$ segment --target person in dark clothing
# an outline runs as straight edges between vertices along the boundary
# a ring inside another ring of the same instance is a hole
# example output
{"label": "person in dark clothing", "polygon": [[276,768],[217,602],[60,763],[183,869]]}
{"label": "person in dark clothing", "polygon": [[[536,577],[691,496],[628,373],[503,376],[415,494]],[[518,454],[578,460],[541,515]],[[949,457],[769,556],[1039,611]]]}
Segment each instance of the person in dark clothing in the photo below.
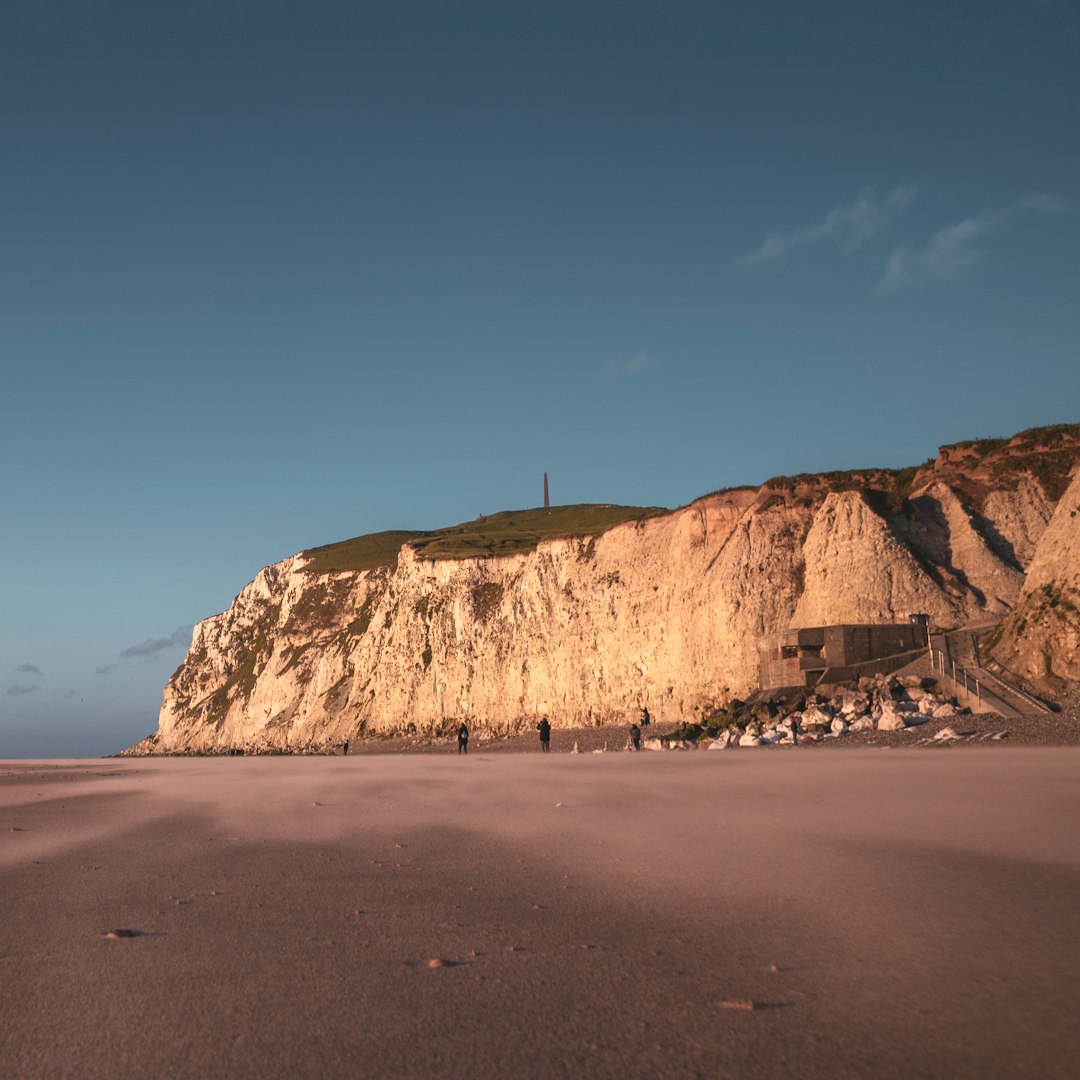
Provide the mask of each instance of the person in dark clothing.
{"label": "person in dark clothing", "polygon": [[459,755],[463,753],[467,755],[469,734],[466,724],[463,721],[458,730],[458,751]]}
{"label": "person in dark clothing", "polygon": [[642,728],[650,725],[650,716],[647,707],[642,707],[642,714],[640,723]]}
{"label": "person in dark clothing", "polygon": [[632,724],[630,731],[630,735],[633,748],[635,751],[640,750],[641,731],[637,724]]}
{"label": "person in dark clothing", "polygon": [[550,742],[551,726],[546,716],[537,724],[542,752],[547,753],[550,749]]}
{"label": "person in dark clothing", "polygon": [[346,740],[343,745],[343,753],[346,757],[349,752],[349,745],[350,745],[348,740]]}

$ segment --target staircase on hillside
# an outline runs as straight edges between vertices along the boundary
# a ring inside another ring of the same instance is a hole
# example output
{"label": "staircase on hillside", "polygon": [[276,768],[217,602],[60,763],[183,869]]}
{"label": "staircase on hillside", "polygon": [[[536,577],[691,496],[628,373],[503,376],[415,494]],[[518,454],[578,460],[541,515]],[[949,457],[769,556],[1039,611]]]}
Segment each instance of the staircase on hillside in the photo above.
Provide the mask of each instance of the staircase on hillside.
{"label": "staircase on hillside", "polygon": [[1034,713],[1050,713],[1050,709],[1041,701],[982,663],[976,634],[969,630],[931,634],[931,650],[936,670],[941,678],[952,686],[962,704],[977,711],[994,711],[1007,718]]}

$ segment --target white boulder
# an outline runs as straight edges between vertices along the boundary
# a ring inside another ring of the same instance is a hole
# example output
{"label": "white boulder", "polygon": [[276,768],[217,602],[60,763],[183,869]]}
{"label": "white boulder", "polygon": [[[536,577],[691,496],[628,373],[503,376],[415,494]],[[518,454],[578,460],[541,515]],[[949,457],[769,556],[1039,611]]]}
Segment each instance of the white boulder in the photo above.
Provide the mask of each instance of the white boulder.
{"label": "white boulder", "polygon": [[819,706],[812,706],[804,711],[802,718],[802,722],[804,726],[810,726],[819,725],[828,727],[831,723],[832,719],[832,714],[824,708]]}
{"label": "white boulder", "polygon": [[881,714],[877,726],[879,731],[889,731],[902,730],[906,727],[904,715],[895,708],[891,702],[887,702],[882,705]]}

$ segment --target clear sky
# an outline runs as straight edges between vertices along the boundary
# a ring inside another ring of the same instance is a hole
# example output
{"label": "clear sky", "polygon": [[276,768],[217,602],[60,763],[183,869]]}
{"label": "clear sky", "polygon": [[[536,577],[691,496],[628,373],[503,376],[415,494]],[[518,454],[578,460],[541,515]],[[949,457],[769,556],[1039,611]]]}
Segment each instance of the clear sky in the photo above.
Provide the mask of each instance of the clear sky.
{"label": "clear sky", "polygon": [[1071,0],[848,2],[363,2],[6,0],[0,19],[0,558],[0,756],[101,754],[153,731],[164,682],[182,658],[194,622],[222,610],[262,566],[307,547],[386,528],[433,527],[542,501],[542,472],[550,473],[553,501],[679,506],[708,491],[781,473],[923,462],[942,443],[1080,417],[1080,10]]}

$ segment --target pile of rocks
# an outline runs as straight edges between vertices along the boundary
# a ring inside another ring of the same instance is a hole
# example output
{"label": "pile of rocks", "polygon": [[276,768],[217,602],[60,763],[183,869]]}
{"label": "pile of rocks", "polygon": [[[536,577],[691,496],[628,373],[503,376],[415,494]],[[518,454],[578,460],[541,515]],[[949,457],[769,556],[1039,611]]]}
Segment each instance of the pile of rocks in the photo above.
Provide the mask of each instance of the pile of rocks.
{"label": "pile of rocks", "polygon": [[802,699],[767,702],[754,708],[754,719],[743,728],[732,725],[709,743],[709,749],[725,749],[735,746],[758,746],[837,738],[853,733],[880,731],[905,731],[933,720],[949,720],[968,711],[933,690],[934,681],[916,676],[879,676],[859,678],[857,684],[836,689],[830,694],[811,694]]}

